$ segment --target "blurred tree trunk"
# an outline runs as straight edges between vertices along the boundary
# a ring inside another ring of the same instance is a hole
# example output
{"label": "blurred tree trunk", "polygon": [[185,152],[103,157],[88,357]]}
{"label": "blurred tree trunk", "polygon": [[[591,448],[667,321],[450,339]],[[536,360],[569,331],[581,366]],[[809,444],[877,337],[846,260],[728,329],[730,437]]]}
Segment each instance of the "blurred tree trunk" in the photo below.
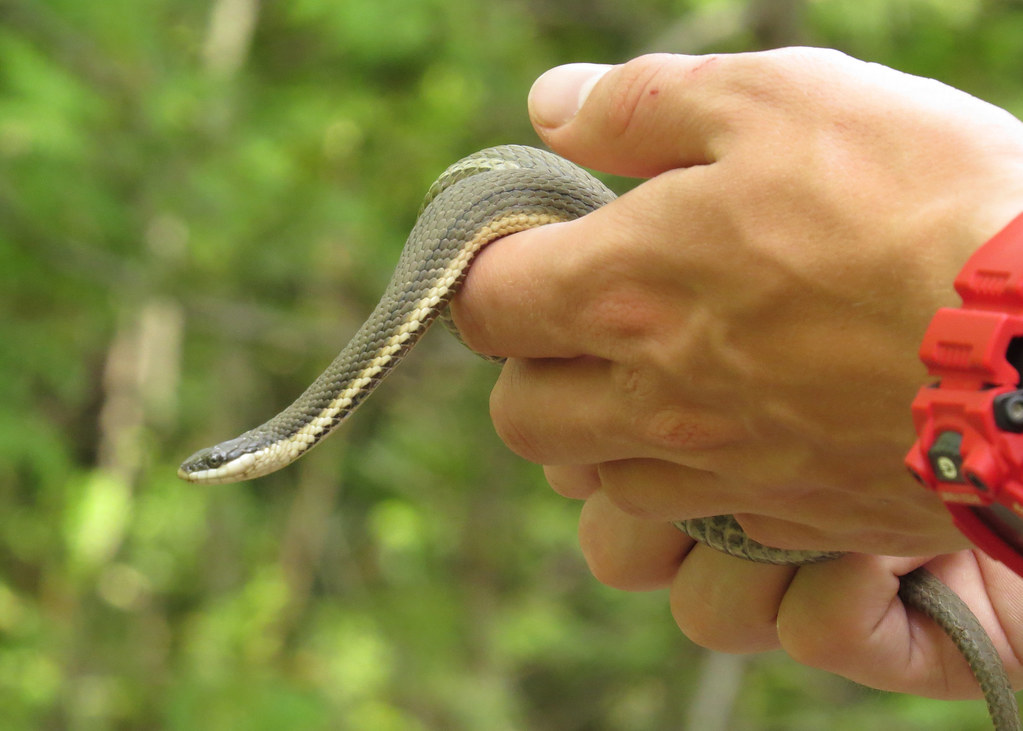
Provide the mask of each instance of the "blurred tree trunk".
{"label": "blurred tree trunk", "polygon": [[759,47],[764,49],[806,44],[805,23],[806,0],[750,0],[747,10],[747,23],[753,34]]}

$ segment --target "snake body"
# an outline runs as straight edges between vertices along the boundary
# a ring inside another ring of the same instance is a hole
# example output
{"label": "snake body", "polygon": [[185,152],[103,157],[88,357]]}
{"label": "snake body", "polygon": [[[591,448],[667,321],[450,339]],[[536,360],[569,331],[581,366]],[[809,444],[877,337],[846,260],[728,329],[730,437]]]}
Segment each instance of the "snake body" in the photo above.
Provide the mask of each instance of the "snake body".
{"label": "snake body", "polygon": [[[552,153],[527,147],[507,145],[481,151],[450,166],[431,187],[392,278],[375,310],[325,371],[291,405],[265,423],[234,438],[196,452],[181,465],[177,475],[191,483],[214,484],[246,480],[270,473],[295,461],[346,420],[413,347],[433,321],[442,316],[477,253],[490,242],[517,231],[581,217],[615,199],[615,194],[586,172]],[[990,639],[962,600],[927,571],[919,569],[901,578],[900,596],[905,604],[934,619],[956,643],[982,688],[997,731],[1023,730],[1011,685]],[[835,559],[839,553],[779,550],[752,541],[730,515],[681,521],[675,526],[697,541],[746,560],[796,566]]]}

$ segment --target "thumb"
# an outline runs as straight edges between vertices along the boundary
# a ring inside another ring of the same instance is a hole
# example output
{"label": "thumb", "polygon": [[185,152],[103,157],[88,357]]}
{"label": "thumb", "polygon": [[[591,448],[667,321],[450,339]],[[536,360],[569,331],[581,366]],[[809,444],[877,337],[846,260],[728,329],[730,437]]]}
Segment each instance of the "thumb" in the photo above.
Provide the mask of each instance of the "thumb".
{"label": "thumb", "polygon": [[703,57],[652,53],[620,65],[570,64],[553,68],[537,79],[529,93],[529,113],[537,132],[552,149],[582,165],[615,174],[637,177],[652,177],[669,169],[708,163],[714,160],[713,147],[718,131],[722,130],[721,119],[715,120],[715,105],[702,103],[722,91],[717,80],[720,74],[705,73],[723,57],[715,56]]}

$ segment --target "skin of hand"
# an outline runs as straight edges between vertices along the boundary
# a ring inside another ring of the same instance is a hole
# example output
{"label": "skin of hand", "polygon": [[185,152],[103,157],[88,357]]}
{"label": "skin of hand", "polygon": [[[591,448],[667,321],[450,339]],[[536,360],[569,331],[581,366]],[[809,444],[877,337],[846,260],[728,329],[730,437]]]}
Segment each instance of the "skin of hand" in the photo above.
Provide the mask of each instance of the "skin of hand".
{"label": "skin of hand", "polygon": [[[730,653],[782,648],[796,659],[878,688],[949,698],[979,695],[966,664],[936,626],[903,607],[896,594],[899,576],[924,563],[968,602],[990,633],[1017,686],[1023,682],[1023,580],[967,545],[936,498],[910,479],[901,461],[915,438],[908,405],[927,377],[916,351],[936,309],[959,304],[951,282],[971,253],[1023,209],[1023,125],[1011,114],[947,86],[823,49],[785,49],[761,53],[704,56],[650,55],[615,67],[575,64],[548,71],[529,94],[535,129],[553,150],[586,167],[647,180],[589,217],[510,236],[481,253],[452,309],[463,339],[477,352],[508,358],[491,397],[496,431],[515,453],[542,465],[555,491],[583,501],[579,543],[596,578],[627,591],[669,587],[673,613],[682,631],[699,644]],[[685,538],[668,521],[732,512],[753,539],[782,548],[851,551],[838,561],[800,568],[763,566],[727,556]]]}

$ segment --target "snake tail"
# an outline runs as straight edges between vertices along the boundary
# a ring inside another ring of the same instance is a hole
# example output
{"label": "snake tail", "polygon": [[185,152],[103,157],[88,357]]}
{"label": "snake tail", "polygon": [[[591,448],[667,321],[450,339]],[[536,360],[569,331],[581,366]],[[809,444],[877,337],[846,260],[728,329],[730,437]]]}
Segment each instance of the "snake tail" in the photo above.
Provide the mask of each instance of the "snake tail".
{"label": "snake tail", "polygon": [[941,627],[967,661],[982,691],[996,731],[1023,731],[1017,701],[1004,667],[990,638],[979,621],[963,600],[929,571],[921,567],[901,577],[899,595],[904,604],[921,612]]}
{"label": "snake tail", "polygon": [[[995,731],[1023,731],[1017,701],[1003,664],[993,643],[979,621],[963,600],[930,572],[921,567],[901,577],[898,594],[905,606],[915,609],[935,622],[953,642],[968,664],[982,691]],[[833,560],[843,556],[841,552],[815,551],[797,551],[774,548],[751,539],[732,514],[679,521],[673,524],[691,538],[721,552],[744,560],[767,564],[799,566]]]}

